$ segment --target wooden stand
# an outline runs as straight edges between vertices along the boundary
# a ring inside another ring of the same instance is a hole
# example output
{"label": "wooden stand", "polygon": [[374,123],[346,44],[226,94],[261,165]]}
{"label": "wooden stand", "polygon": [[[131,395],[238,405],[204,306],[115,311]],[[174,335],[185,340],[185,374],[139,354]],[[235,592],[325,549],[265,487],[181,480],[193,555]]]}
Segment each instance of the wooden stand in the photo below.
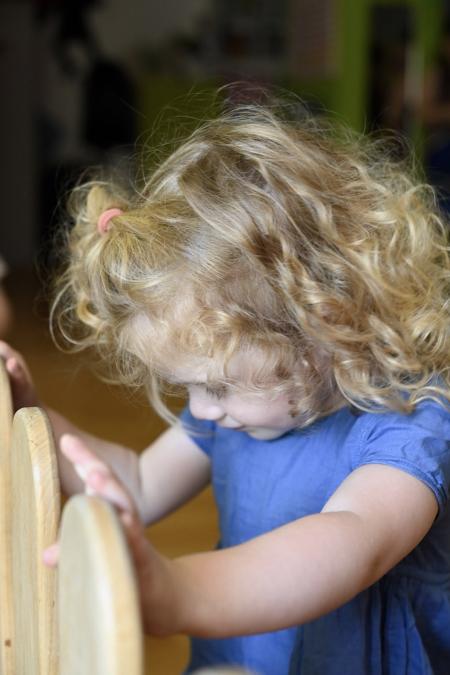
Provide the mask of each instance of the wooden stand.
{"label": "wooden stand", "polygon": [[[113,508],[100,498],[76,495],[66,503],[62,515],[60,533],[60,561],[57,569],[49,569],[42,562],[42,550],[57,540],[60,517],[60,492],[57,467],[57,457],[49,421],[44,411],[38,408],[22,408],[12,417],[12,403],[8,376],[0,358],[0,675],[144,675],[143,638],[138,595],[133,566],[120,522]],[[238,669],[205,669],[202,673],[230,674],[244,672]]]}
{"label": "wooden stand", "polygon": [[14,417],[11,447],[11,484],[10,496],[12,567],[12,581],[14,625],[12,644],[14,671],[17,675],[57,675],[58,658],[56,632],[56,592],[57,572],[45,566],[42,560],[42,551],[57,540],[60,511],[60,497],[56,457],[49,421],[43,411],[36,407],[19,409]]}
{"label": "wooden stand", "polygon": [[71,498],[64,510],[61,529],[61,555],[59,569],[59,609],[60,675],[135,675],[143,673],[143,649],[138,597],[133,569],[124,535],[116,514],[109,504],[97,498],[80,495]]}
{"label": "wooden stand", "polygon": [[13,672],[12,667],[12,624],[13,620],[12,609],[11,552],[11,521],[9,516],[11,512],[10,493],[10,444],[12,424],[13,410],[8,376],[2,359],[0,359],[0,586],[0,674],[5,675]]}
{"label": "wooden stand", "polygon": [[143,640],[137,591],[132,564],[122,529],[114,509],[100,499],[79,495],[69,500],[63,511],[59,570],[50,569],[42,563],[42,551],[57,540],[60,515],[60,495],[56,454],[50,425],[45,412],[38,408],[23,408],[15,414],[11,429],[12,409],[8,378],[0,358],[0,583],[1,675],[143,675]]}

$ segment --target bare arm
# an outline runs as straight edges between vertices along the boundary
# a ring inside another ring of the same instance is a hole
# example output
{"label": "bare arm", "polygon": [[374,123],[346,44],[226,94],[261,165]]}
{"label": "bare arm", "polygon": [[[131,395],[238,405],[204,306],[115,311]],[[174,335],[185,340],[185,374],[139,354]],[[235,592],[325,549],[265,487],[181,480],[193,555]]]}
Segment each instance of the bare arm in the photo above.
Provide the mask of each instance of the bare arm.
{"label": "bare arm", "polygon": [[139,472],[142,489],[142,497],[144,506],[142,516],[144,523],[149,524],[156,522],[186,502],[201,491],[210,482],[211,470],[210,460],[204,452],[193,442],[179,425],[171,428],[165,432],[145,451],[139,456]]}
{"label": "bare arm", "polygon": [[[98,438],[79,429],[58,413],[47,409],[54,431],[58,448],[62,436],[68,433],[81,439],[90,450],[101,460],[111,467],[112,471],[118,476],[134,499],[142,521],[146,525],[153,524],[200,492],[208,484],[210,477],[210,463],[207,457],[179,426],[173,427],[165,431],[147,448],[140,455],[129,448]],[[72,464],[62,453],[57,452],[62,490],[68,495],[83,491],[84,484],[74,470]]]}
{"label": "bare arm", "polygon": [[[172,561],[159,554],[146,537],[129,494],[106,466],[89,474],[85,480],[103,497],[116,506],[125,528],[139,583],[144,626],[147,632],[158,635],[182,633],[203,637],[222,637],[276,630],[310,621],[335,609],[375,582],[413,549],[427,533],[437,514],[437,503],[432,491],[417,479],[398,469],[381,465],[368,465],[358,469],[344,481],[325,506],[321,513],[302,518],[241,545],[224,550],[185,556]],[[51,565],[57,562],[57,549],[46,551],[46,562]],[[67,455],[71,461],[78,461],[77,453],[71,450]]]}
{"label": "bare arm", "polygon": [[[373,465],[362,467],[349,476],[332,497],[321,513],[300,519],[239,546],[221,551],[188,556],[163,564],[171,584],[155,585],[156,602],[149,585],[143,584],[146,624],[151,632],[161,633],[182,632],[199,636],[221,637],[274,630],[310,621],[335,609],[375,582],[414,548],[430,528],[437,513],[437,503],[431,491],[418,480],[399,470],[386,466]],[[155,603],[160,613],[156,620]]]}

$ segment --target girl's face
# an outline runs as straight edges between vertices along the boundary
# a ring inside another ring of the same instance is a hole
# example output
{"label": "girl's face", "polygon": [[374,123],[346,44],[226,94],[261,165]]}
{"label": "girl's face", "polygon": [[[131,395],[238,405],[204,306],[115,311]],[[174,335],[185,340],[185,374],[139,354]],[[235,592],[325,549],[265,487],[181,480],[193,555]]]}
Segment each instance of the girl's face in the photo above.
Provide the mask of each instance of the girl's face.
{"label": "girl's face", "polygon": [[288,401],[287,395],[281,394],[274,398],[269,392],[265,395],[240,392],[228,392],[222,388],[212,388],[202,383],[192,383],[188,385],[190,411],[195,418],[215,421],[220,426],[225,428],[243,431],[253,438],[261,440],[271,440],[279,437],[299,425],[290,413],[291,406]]}
{"label": "girl's face", "polygon": [[[205,372],[200,368],[181,368],[173,373],[175,381],[186,386],[189,397],[189,405],[191,413],[195,418],[214,421],[221,427],[245,432],[251,437],[261,440],[271,440],[279,437],[298,426],[300,421],[291,415],[292,406],[287,393],[275,395],[268,389],[267,393],[257,394],[243,390],[229,390],[224,386],[219,384],[216,386],[207,381]],[[230,369],[233,379],[239,383],[240,359],[236,359]]]}

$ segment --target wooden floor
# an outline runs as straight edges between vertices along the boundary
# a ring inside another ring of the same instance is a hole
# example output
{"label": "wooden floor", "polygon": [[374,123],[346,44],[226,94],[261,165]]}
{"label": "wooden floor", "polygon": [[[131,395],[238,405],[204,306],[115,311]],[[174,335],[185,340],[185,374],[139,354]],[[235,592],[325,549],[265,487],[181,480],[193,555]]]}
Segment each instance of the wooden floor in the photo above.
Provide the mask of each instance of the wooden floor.
{"label": "wooden floor", "polygon": [[[83,357],[63,354],[55,348],[49,336],[46,303],[37,299],[40,293],[39,286],[30,272],[11,273],[6,285],[13,303],[15,319],[8,340],[26,356],[43,401],[71,419],[77,425],[97,435],[120,442],[139,451],[152,441],[163,429],[164,425],[143,401],[118,388],[100,382],[89,370]],[[153,544],[163,553],[172,557],[195,551],[207,550],[213,547],[217,539],[216,511],[210,490],[206,490],[197,498],[161,523],[149,529],[148,534]],[[188,657],[188,641],[182,635],[165,639],[146,638],[146,672],[152,675],[174,675],[181,673]]]}

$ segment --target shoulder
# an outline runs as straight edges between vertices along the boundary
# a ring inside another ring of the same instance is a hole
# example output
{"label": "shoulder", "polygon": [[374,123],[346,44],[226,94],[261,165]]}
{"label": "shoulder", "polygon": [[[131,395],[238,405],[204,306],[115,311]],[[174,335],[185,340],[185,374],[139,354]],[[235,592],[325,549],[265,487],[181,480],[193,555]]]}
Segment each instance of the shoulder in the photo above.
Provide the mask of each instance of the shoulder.
{"label": "shoulder", "polygon": [[403,470],[421,480],[433,490],[441,508],[447,503],[450,495],[450,411],[442,405],[432,400],[427,400],[417,405],[413,413],[405,414],[395,412],[383,413],[363,413],[358,420],[358,438],[353,459],[353,469],[369,464],[380,464],[392,466]]}
{"label": "shoulder", "polygon": [[387,412],[361,413],[358,420],[358,424],[361,435],[363,441],[374,440],[380,436],[386,437],[386,433],[398,440],[418,437],[433,436],[450,439],[450,409],[449,404],[442,404],[434,400],[427,399],[418,404],[411,413]]}
{"label": "shoulder", "polygon": [[210,456],[215,437],[216,425],[214,422],[206,420],[200,420],[194,417],[191,413],[187,405],[183,410],[179,417],[180,422],[183,430],[196,445],[207,454]]}

